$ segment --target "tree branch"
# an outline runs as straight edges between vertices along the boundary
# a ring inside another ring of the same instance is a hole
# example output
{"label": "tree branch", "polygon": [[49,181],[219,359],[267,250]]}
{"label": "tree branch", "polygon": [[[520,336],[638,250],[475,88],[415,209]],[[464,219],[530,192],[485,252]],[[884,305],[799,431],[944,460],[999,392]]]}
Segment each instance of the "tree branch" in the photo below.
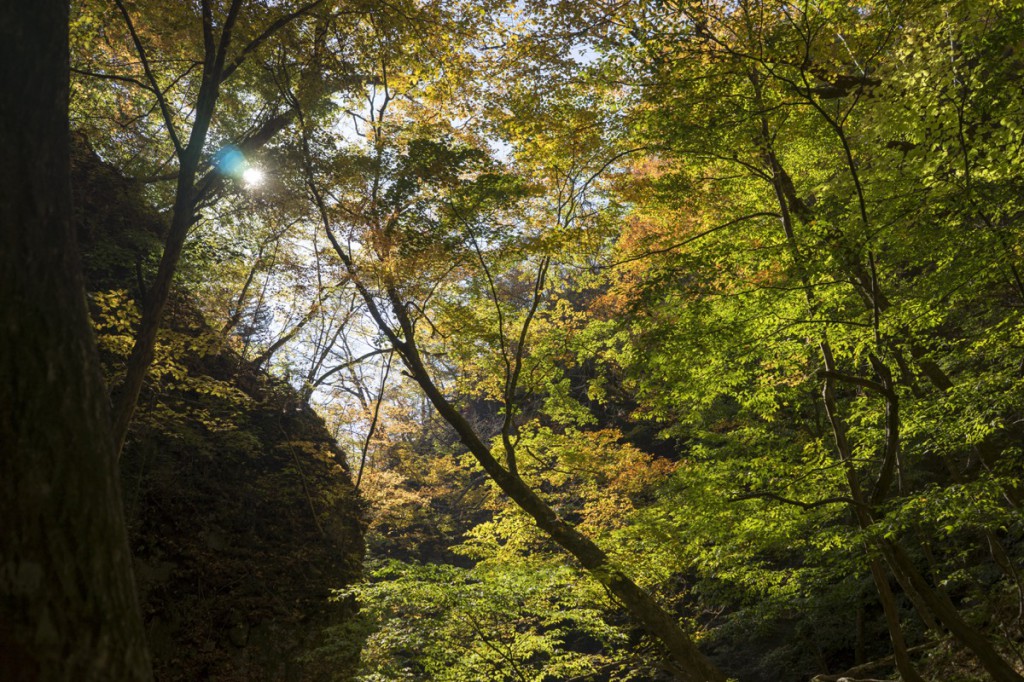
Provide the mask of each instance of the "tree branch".
{"label": "tree branch", "polygon": [[733,496],[728,499],[729,502],[735,502],[753,499],[767,499],[777,501],[782,503],[799,507],[806,511],[835,504],[844,504],[857,505],[856,501],[849,497],[839,496],[827,498],[810,502],[805,502],[785,497],[772,492],[751,492]]}
{"label": "tree branch", "polygon": [[222,68],[219,77],[222,83],[238,69],[248,56],[280,30],[294,20],[310,11],[323,2],[323,0],[315,0],[284,16],[271,23],[261,34],[249,42],[231,62]]}
{"label": "tree branch", "polygon": [[616,267],[645,258],[670,252],[713,233],[744,221],[759,217],[765,217],[780,218],[780,214],[773,212],[755,212],[737,218],[717,226],[708,229],[669,246],[653,250],[612,263],[601,267],[601,269],[608,269]]}
{"label": "tree branch", "polygon": [[146,51],[136,30],[130,15],[122,0],[114,0],[123,17],[142,65],[146,78],[151,86],[147,89],[151,91],[157,99],[163,118],[176,153],[180,157],[185,152],[175,128],[170,109],[151,68]]}
{"label": "tree branch", "polygon": [[847,383],[860,386],[876,392],[888,398],[894,396],[892,389],[887,387],[880,383],[868,379],[846,374],[836,371],[822,370],[818,370],[817,375],[821,378],[838,380]]}

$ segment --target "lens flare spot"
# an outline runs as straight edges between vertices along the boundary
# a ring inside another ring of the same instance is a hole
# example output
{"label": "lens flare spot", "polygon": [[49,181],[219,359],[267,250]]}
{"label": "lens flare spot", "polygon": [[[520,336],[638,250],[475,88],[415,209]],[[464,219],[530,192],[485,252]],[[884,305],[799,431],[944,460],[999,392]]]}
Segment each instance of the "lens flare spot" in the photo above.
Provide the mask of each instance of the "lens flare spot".
{"label": "lens flare spot", "polygon": [[239,173],[242,173],[247,163],[244,155],[236,146],[230,145],[218,151],[214,156],[213,161],[215,166],[222,174],[237,177]]}
{"label": "lens flare spot", "polygon": [[242,179],[245,184],[250,187],[254,187],[260,185],[264,179],[264,174],[261,169],[254,167],[247,167],[242,174]]}

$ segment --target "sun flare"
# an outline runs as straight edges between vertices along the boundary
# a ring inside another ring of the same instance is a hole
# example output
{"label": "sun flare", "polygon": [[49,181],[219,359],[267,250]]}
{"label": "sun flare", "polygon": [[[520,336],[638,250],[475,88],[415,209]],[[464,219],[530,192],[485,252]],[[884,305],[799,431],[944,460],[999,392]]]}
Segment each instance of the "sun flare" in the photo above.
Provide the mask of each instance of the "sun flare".
{"label": "sun flare", "polygon": [[254,167],[250,167],[245,169],[242,175],[242,179],[245,184],[250,187],[255,187],[261,185],[264,179],[264,174],[261,169]]}

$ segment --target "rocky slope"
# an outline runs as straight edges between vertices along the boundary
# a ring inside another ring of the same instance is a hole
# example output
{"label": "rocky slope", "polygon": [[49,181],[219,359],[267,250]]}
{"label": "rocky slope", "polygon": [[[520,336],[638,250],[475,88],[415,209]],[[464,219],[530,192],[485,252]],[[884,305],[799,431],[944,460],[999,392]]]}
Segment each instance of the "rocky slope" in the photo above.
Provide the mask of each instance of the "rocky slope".
{"label": "rocky slope", "polygon": [[[122,460],[122,485],[140,595],[157,680],[347,680],[358,661],[359,635],[326,640],[324,631],[355,633],[353,603],[329,597],[359,577],[363,553],[364,510],[343,459],[321,419],[286,385],[249,366],[204,321],[184,290],[177,292],[171,304],[148,385],[144,391]],[[146,206],[139,188],[79,145],[73,164],[80,240],[99,342],[110,384],[116,386],[130,347],[138,290],[144,283],[143,262],[158,243],[163,222]]]}

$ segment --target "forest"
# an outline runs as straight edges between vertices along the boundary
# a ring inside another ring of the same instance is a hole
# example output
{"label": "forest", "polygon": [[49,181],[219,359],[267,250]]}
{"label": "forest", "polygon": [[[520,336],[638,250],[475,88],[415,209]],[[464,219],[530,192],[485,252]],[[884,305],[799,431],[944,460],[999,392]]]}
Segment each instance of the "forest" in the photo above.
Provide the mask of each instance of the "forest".
{"label": "forest", "polygon": [[1005,0],[38,0],[0,6],[0,591],[0,678],[17,682],[76,680],[651,682],[1024,682],[1024,1]]}

